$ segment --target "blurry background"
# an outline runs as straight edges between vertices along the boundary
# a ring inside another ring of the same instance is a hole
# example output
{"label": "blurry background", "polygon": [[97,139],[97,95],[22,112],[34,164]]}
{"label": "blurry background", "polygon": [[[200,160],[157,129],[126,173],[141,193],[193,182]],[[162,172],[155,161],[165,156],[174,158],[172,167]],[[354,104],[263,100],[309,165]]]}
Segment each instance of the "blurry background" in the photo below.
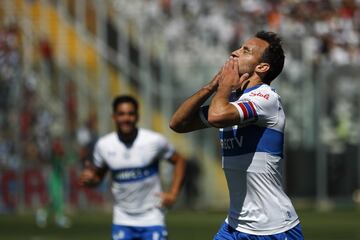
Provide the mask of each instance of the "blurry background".
{"label": "blurry background", "polygon": [[[223,220],[228,203],[227,189],[221,168],[216,130],[206,130],[179,136],[168,129],[168,120],[179,104],[212,79],[231,51],[237,49],[243,41],[263,29],[277,32],[282,36],[286,54],[285,70],[273,84],[281,96],[287,117],[285,182],[286,190],[298,209],[329,210],[328,215],[303,215],[309,222],[319,216],[329,219],[340,209],[350,209],[351,217],[344,214],[344,219],[359,219],[360,191],[360,0],[354,0],[234,0],[230,1],[216,0],[202,1],[184,0],[0,0],[0,219],[21,219],[22,215],[35,229],[35,215],[41,219],[43,209],[53,208],[72,216],[77,212],[86,212],[90,207],[101,212],[111,212],[111,200],[106,182],[95,191],[78,188],[77,179],[84,159],[88,158],[98,137],[112,130],[111,111],[111,99],[118,94],[133,94],[141,102],[141,126],[161,132],[190,160],[184,190],[175,209],[189,209],[199,211],[220,211],[221,215],[210,232],[211,237]],[[332,239],[360,239],[360,232],[354,228],[351,237],[336,237]],[[110,225],[110,215],[105,215],[105,235]],[[176,210],[174,216],[170,215],[170,229],[176,225]],[[57,203],[52,200],[56,194],[63,201]],[[9,233],[4,239],[18,239]],[[59,238],[32,238],[27,239],[63,239]],[[69,239],[82,239],[72,235]],[[0,223],[0,239],[3,233]],[[165,166],[165,176],[169,168]]]}

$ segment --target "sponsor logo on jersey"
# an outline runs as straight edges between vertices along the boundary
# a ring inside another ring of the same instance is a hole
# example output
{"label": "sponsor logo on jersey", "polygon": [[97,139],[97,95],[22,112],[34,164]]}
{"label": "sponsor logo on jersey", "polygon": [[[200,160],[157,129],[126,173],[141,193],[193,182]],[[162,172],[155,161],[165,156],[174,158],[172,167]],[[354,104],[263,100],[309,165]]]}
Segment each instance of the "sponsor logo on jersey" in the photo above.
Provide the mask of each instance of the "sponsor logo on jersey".
{"label": "sponsor logo on jersey", "polygon": [[257,96],[265,98],[267,100],[269,100],[269,94],[264,94],[260,92],[252,92],[251,91],[250,96]]}
{"label": "sponsor logo on jersey", "polygon": [[222,152],[222,157],[234,156],[238,156],[244,154],[259,152],[265,152],[273,155],[282,157],[283,151],[283,147],[284,137],[283,133],[273,129],[261,127],[254,125],[250,125],[242,128],[225,129],[221,130],[219,135]]}
{"label": "sponsor logo on jersey", "polygon": [[232,138],[230,138],[220,139],[221,148],[225,150],[233,149],[235,147],[242,147],[243,141],[243,136],[236,137],[236,136]]}
{"label": "sponsor logo on jersey", "polygon": [[158,172],[158,163],[156,160],[155,162],[147,166],[138,168],[125,168],[123,169],[113,170],[113,177],[114,181],[119,182],[127,182],[140,180],[146,178],[155,174]]}

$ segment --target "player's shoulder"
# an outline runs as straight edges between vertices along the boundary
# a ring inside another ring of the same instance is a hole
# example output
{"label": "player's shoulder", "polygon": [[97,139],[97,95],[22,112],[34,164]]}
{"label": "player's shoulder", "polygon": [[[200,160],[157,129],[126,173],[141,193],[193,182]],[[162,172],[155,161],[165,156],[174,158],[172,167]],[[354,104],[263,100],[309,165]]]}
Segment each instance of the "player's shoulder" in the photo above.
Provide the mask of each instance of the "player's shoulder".
{"label": "player's shoulder", "polygon": [[162,139],[165,137],[162,134],[152,130],[143,128],[139,128],[139,133],[142,138],[149,139],[153,139],[155,140]]}
{"label": "player's shoulder", "polygon": [[246,99],[250,99],[262,102],[275,102],[279,100],[279,98],[280,98],[275,89],[270,86],[266,84],[260,84],[262,85],[258,85],[245,90],[243,97]]}
{"label": "player's shoulder", "polygon": [[96,146],[105,146],[111,144],[115,141],[117,141],[117,136],[116,132],[113,132],[109,133],[99,138],[96,144],[98,145]]}

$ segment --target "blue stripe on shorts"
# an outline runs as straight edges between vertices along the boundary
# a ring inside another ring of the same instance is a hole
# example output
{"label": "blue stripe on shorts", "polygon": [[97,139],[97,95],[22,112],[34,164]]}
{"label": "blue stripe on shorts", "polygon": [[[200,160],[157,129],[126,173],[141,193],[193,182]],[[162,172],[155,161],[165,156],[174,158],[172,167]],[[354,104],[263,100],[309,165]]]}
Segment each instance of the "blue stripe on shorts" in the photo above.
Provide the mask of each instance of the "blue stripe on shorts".
{"label": "blue stripe on shorts", "polygon": [[301,225],[299,224],[287,231],[282,233],[270,235],[256,235],[244,233],[236,230],[231,227],[226,223],[224,223],[221,227],[217,234],[215,235],[214,240],[301,240],[305,239],[302,233]]}

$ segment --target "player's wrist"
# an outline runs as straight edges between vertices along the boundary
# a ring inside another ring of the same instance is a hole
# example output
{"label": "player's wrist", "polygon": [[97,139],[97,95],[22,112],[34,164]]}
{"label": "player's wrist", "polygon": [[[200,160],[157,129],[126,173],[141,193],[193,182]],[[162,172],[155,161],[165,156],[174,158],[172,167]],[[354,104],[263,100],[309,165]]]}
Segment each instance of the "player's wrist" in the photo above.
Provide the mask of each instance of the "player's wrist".
{"label": "player's wrist", "polygon": [[175,189],[170,191],[169,190],[169,194],[171,194],[175,199],[178,195],[179,191]]}
{"label": "player's wrist", "polygon": [[218,87],[218,83],[217,82],[213,82],[213,81],[211,82],[202,88],[211,93],[212,93],[216,91]]}
{"label": "player's wrist", "polygon": [[218,92],[229,93],[229,95],[234,88],[235,87],[231,84],[228,84],[224,83],[225,84],[220,84],[218,87]]}

